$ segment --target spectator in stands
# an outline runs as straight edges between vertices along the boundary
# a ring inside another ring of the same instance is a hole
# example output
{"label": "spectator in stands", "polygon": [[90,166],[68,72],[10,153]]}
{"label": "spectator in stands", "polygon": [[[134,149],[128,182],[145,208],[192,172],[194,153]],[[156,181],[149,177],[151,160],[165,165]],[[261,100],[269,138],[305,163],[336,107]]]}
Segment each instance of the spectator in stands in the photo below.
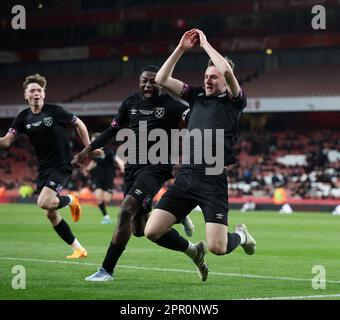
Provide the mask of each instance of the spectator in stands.
{"label": "spectator in stands", "polygon": [[[39,174],[37,180],[37,192],[40,192],[37,203],[39,207],[46,210],[47,216],[58,235],[68,244],[74,249],[73,254],[66,257],[71,259],[76,258],[86,257],[87,253],[72,233],[69,226],[56,210],[69,205],[74,221],[79,221],[81,210],[77,194],[73,192],[65,196],[59,194],[72,172],[71,165],[71,157],[66,126],[71,124],[76,129],[86,147],[90,142],[87,129],[83,122],[73,114],[67,111],[60,106],[45,103],[46,78],[38,74],[27,76],[23,84],[24,92],[24,96],[28,103],[29,107],[23,110],[14,120],[11,127],[6,135],[0,139],[0,148],[8,148],[14,141],[19,134],[26,134],[29,138],[36,151],[36,153],[39,163]],[[100,155],[101,151],[94,151],[93,155]]]}

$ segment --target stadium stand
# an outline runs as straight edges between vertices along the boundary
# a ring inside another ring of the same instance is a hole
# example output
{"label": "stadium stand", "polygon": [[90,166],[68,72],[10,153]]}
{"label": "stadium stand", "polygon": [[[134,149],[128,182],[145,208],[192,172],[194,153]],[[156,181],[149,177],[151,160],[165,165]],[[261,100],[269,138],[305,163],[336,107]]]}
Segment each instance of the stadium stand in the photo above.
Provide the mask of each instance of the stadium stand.
{"label": "stadium stand", "polygon": [[[274,190],[277,186],[285,186],[289,198],[302,199],[340,199],[340,146],[339,131],[325,130],[303,131],[290,131],[271,132],[253,132],[243,133],[237,146],[238,154],[238,164],[229,168],[229,197],[237,197],[272,198]],[[28,143],[22,139],[7,151],[2,151],[0,155],[2,159],[0,169],[2,179],[0,185],[10,190],[17,188],[23,183],[32,185],[37,168]],[[75,170],[73,178],[68,187],[77,189],[81,189],[90,184],[79,170]],[[123,179],[122,175],[118,175],[115,179],[116,190],[121,190]],[[287,161],[280,161],[280,159],[287,159]]]}
{"label": "stadium stand", "polygon": [[[102,84],[111,79],[113,77],[99,75],[97,76],[79,76],[75,75],[73,76],[49,76],[47,84],[47,96],[49,102],[53,102],[70,101],[72,97],[82,94],[85,94],[87,90],[96,89],[100,88]],[[22,104],[24,101],[23,96],[17,93],[22,91],[22,79],[8,79],[0,78],[0,86],[2,86],[1,95],[2,104]]]}
{"label": "stadium stand", "polygon": [[340,65],[319,65],[317,66],[305,66],[280,68],[276,70],[270,70],[260,75],[253,81],[248,82],[244,85],[249,96],[254,97],[274,97],[281,96],[285,97],[304,96],[334,96],[340,94],[340,89],[338,83],[340,83]]}
{"label": "stadium stand", "polygon": [[[255,69],[236,69],[235,72],[237,76],[243,84],[248,96],[252,98],[261,97],[286,97],[309,96],[335,96],[340,94],[340,89],[338,85],[340,82],[340,65],[322,65],[317,66],[281,68],[261,73]],[[127,96],[135,92],[137,83],[136,74],[121,77],[117,75],[109,76],[102,75],[86,76],[48,76],[48,101],[59,102],[88,102],[121,101]],[[24,101],[17,93],[21,88],[16,79],[0,79],[0,86],[6,89],[2,93],[2,104],[20,104]],[[193,85],[201,85],[203,82],[201,69],[200,71],[183,72],[179,72],[175,75]]]}
{"label": "stadium stand", "polygon": [[[21,83],[24,77],[37,71],[47,77],[47,102],[76,102],[80,104],[116,101],[115,107],[127,96],[136,91],[137,76],[141,67],[146,64],[161,64],[173,49],[184,30],[196,26],[202,29],[217,49],[228,54],[236,63],[235,73],[253,104],[252,116],[243,123],[241,139],[238,145],[238,164],[229,168],[230,197],[243,202],[247,197],[271,199],[276,185],[285,185],[289,198],[302,199],[339,199],[339,132],[334,113],[329,115],[321,109],[317,110],[320,116],[312,121],[309,116],[311,112],[305,113],[306,122],[293,113],[273,119],[272,114],[278,110],[264,111],[255,109],[260,98],[329,97],[340,97],[340,87],[339,15],[336,2],[327,0],[327,30],[317,31],[311,28],[310,1],[286,2],[235,0],[230,1],[188,0],[179,1],[143,0],[115,1],[69,0],[67,10],[60,1],[35,3],[25,0],[21,2],[30,14],[30,27],[24,32],[7,32],[10,26],[5,15],[11,8],[11,1],[3,1],[0,5],[3,24],[0,28],[0,35],[3,40],[0,45],[0,92],[2,105],[24,105]],[[7,150],[0,150],[0,186],[14,190],[22,183],[32,183],[36,172],[35,160],[29,145],[19,139],[19,143]],[[202,72],[208,62],[199,47],[175,69],[175,76],[192,85],[201,85],[203,81]],[[107,125],[106,112],[96,115],[83,113],[91,131]],[[69,188],[80,188],[86,184],[86,179],[76,170]],[[11,122],[4,112],[5,118],[0,130],[5,130]],[[116,186],[122,185],[122,176],[117,176]],[[265,112],[273,112],[265,115],[265,121],[258,119]],[[80,144],[73,140],[73,152]],[[266,49],[272,49],[272,54],[266,54]],[[122,61],[123,56],[128,57],[127,62]],[[331,128],[324,132],[329,122]]]}
{"label": "stadium stand", "polygon": [[241,141],[239,145],[239,165],[230,171],[231,196],[240,196],[249,195],[257,197],[271,197],[276,186],[285,186],[289,197],[303,199],[340,199],[340,158],[339,131],[316,130],[306,132],[295,131],[259,134],[250,133],[241,136]]}

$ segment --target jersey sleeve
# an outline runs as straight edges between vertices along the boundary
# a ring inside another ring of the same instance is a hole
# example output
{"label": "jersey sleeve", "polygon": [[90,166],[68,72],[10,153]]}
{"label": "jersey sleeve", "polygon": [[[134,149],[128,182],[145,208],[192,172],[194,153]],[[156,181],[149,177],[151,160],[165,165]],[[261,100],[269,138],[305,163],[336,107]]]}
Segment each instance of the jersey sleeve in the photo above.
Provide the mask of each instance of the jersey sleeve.
{"label": "jersey sleeve", "polygon": [[24,117],[23,113],[20,113],[13,121],[11,126],[9,130],[8,129],[8,133],[10,133],[14,135],[18,135],[22,133],[24,133]]}
{"label": "jersey sleeve", "polygon": [[247,105],[247,98],[245,94],[243,89],[241,88],[239,93],[237,97],[230,97],[230,98],[235,105],[241,110],[245,109]]}
{"label": "jersey sleeve", "polygon": [[69,124],[73,124],[76,122],[77,118],[75,114],[70,112],[62,107],[60,106],[55,106],[56,109],[54,114],[58,123],[65,125]]}
{"label": "jersey sleeve", "polygon": [[190,107],[199,94],[204,93],[204,89],[201,87],[194,87],[184,83],[183,86],[181,93],[181,98],[189,103]]}
{"label": "jersey sleeve", "polygon": [[187,117],[190,111],[190,108],[185,104],[180,101],[175,99],[168,95],[167,98],[167,104],[171,114],[171,117],[177,124],[182,121],[186,123],[187,121]]}

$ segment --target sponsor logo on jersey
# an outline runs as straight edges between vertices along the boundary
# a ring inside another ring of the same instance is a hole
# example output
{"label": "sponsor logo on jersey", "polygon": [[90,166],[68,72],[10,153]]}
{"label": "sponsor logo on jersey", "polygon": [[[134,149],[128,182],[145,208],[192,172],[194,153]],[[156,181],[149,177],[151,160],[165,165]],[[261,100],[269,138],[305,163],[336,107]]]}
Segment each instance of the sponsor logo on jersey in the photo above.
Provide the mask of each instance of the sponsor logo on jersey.
{"label": "sponsor logo on jersey", "polygon": [[154,113],[156,117],[160,119],[161,118],[164,116],[165,112],[165,108],[163,107],[157,107],[156,109],[155,107]]}
{"label": "sponsor logo on jersey", "polygon": [[144,115],[149,115],[153,114],[153,110],[141,110],[143,109],[139,110],[140,113]]}
{"label": "sponsor logo on jersey", "polygon": [[41,121],[37,121],[39,122],[32,123],[32,126],[36,127],[41,126],[39,125],[43,122]]}
{"label": "sponsor logo on jersey", "polygon": [[43,121],[46,126],[49,127],[53,124],[53,120],[52,117],[45,117],[47,118],[43,118]]}
{"label": "sponsor logo on jersey", "polygon": [[31,129],[33,127],[37,127],[41,125],[42,121],[39,121],[31,124],[27,124],[26,126],[26,129]]}

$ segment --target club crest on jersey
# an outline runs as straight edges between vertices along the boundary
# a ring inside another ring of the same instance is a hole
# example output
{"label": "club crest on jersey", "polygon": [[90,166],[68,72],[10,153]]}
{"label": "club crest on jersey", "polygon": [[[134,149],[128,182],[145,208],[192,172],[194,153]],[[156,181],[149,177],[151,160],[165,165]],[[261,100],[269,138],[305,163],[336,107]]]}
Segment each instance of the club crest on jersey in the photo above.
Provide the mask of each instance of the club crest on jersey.
{"label": "club crest on jersey", "polygon": [[52,117],[45,117],[47,118],[43,118],[43,121],[46,126],[49,127],[53,124],[53,120]]}
{"label": "club crest on jersey", "polygon": [[164,116],[165,112],[165,108],[163,107],[158,107],[154,109],[154,113],[157,118],[162,118]]}

